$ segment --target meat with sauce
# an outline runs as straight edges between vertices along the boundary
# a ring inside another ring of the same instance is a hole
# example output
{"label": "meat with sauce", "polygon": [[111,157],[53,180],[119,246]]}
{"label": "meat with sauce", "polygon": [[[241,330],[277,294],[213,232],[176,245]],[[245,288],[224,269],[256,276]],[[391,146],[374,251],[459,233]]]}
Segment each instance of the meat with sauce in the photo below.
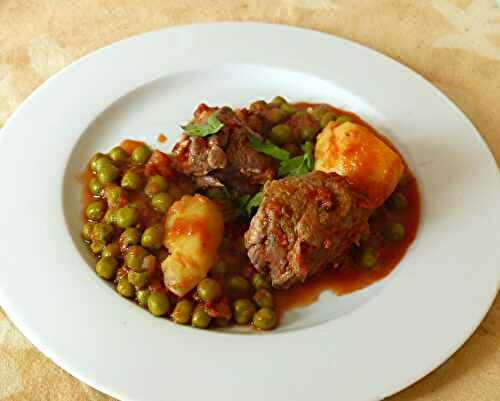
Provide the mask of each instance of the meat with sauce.
{"label": "meat with sauce", "polygon": [[368,219],[373,210],[367,206],[366,198],[353,190],[342,176],[315,171],[299,177],[291,177],[270,181],[264,185],[262,202],[245,235],[245,243],[251,262],[258,271],[271,279],[273,287],[285,289],[305,280],[328,266],[340,264],[350,246],[359,241],[361,235],[369,230]]}
{"label": "meat with sauce", "polygon": [[276,176],[277,167],[276,163],[272,158],[256,151],[249,146],[248,136],[252,134],[262,139],[259,133],[255,132],[238,117],[230,107],[211,108],[203,104],[196,109],[192,123],[199,124],[205,124],[210,116],[215,115],[225,126],[217,133],[208,137],[188,136],[184,134],[174,148],[175,162],[176,169],[187,175],[192,175],[197,185],[203,188],[214,186],[227,186],[239,194],[254,193],[260,185]]}

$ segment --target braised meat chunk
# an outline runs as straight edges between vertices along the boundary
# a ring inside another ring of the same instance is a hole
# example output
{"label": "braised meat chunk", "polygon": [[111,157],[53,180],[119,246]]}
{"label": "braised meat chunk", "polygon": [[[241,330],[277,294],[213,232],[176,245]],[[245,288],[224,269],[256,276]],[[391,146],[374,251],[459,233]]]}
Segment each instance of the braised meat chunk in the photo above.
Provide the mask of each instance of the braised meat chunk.
{"label": "braised meat chunk", "polygon": [[175,156],[174,162],[177,169],[187,175],[191,175],[195,178],[195,182],[201,187],[220,186],[225,185],[242,194],[255,192],[258,184],[262,184],[276,176],[277,166],[275,161],[268,156],[258,152],[250,147],[248,138],[250,134],[262,139],[259,133],[255,132],[239,118],[230,107],[212,108],[202,104],[195,111],[192,124],[202,125],[207,123],[211,116],[215,116],[223,126],[217,133],[203,137],[184,134],[174,148],[173,152]]}
{"label": "braised meat chunk", "polygon": [[368,218],[373,210],[367,206],[366,199],[351,188],[342,176],[315,171],[299,177],[292,177],[266,182],[263,191],[263,200],[245,235],[245,243],[250,260],[257,270],[271,279],[273,287],[286,289],[298,282],[303,282],[309,277],[322,270],[329,265],[338,265],[352,244],[358,242],[362,234],[368,231]]}

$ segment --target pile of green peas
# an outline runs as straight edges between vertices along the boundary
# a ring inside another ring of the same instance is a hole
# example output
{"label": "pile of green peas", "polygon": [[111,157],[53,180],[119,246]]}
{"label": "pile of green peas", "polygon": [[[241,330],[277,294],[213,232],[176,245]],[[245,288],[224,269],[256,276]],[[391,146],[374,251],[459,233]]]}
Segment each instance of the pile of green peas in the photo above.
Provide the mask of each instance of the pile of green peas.
{"label": "pile of green peas", "polygon": [[335,121],[340,124],[348,121],[352,121],[352,117],[348,115],[340,115],[330,106],[322,104],[307,107],[307,109],[299,108],[290,103],[281,96],[276,96],[268,103],[263,100],[259,100],[252,103],[249,107],[250,113],[262,116],[267,125],[269,139],[274,143],[283,147],[295,155],[300,154],[300,148],[298,145],[307,141],[313,141],[319,132],[331,122]]}
{"label": "pile of green peas", "polygon": [[[92,175],[88,183],[88,191],[92,197],[85,209],[85,222],[82,229],[82,236],[92,252],[98,257],[95,268],[97,275],[106,280],[113,281],[117,292],[125,298],[134,299],[142,306],[147,308],[154,316],[163,316],[170,308],[170,300],[165,291],[154,291],[150,286],[153,280],[151,270],[166,257],[166,252],[162,250],[163,232],[163,216],[174,201],[168,192],[169,184],[165,178],[160,175],[154,175],[147,177],[144,173],[144,167],[153,153],[147,145],[141,145],[130,154],[118,145],[107,154],[97,153],[89,160],[88,168]],[[141,207],[150,209],[149,215],[153,217],[146,221],[141,221]],[[132,200],[137,198],[143,199],[142,203]]]}
{"label": "pile of green peas", "polygon": [[[239,325],[246,325],[251,324],[256,328],[262,330],[272,330],[277,324],[277,316],[275,310],[275,300],[269,283],[260,273],[254,273],[251,281],[241,273],[223,278],[227,273],[224,261],[220,261],[214,268],[210,277],[203,279],[197,286],[194,299],[200,302],[197,306],[191,305],[192,314],[191,319],[192,326],[199,328],[207,328],[212,324],[218,327],[225,327],[232,323]],[[214,303],[221,299],[229,300],[231,310],[229,316],[212,318],[208,312],[202,306]],[[177,312],[178,305],[172,314],[172,319],[178,323],[188,323],[187,316],[182,314],[181,310],[188,310],[187,305],[183,304]],[[183,319],[179,320],[180,315]]]}
{"label": "pile of green peas", "polygon": [[[179,299],[164,288],[160,264],[168,254],[162,245],[164,235],[163,218],[174,200],[169,193],[170,183],[161,175],[145,176],[144,167],[153,153],[147,145],[141,145],[130,154],[118,145],[106,154],[96,153],[88,163],[88,170],[92,174],[87,189],[92,198],[85,207],[85,222],[82,229],[82,236],[92,252],[98,257],[95,267],[96,274],[104,280],[112,281],[117,292],[125,298],[133,300],[156,317],[168,317],[178,324],[190,324],[195,328],[224,327],[232,323],[243,325],[253,324],[257,329],[268,330],[274,328],[277,322],[273,296],[269,283],[257,272],[251,279],[239,274],[228,277],[224,269],[225,263],[221,261],[214,267],[213,274],[200,282],[192,293],[183,298]],[[212,317],[207,307],[222,301],[228,305],[228,313],[223,317]],[[155,219],[146,223],[141,217],[141,209],[145,207],[150,208]],[[138,196],[145,201],[145,205],[137,203]]]}
{"label": "pile of green peas", "polygon": [[[393,221],[389,216],[401,212],[407,209],[409,203],[407,197],[400,191],[396,190],[388,199],[381,208],[381,210],[377,210],[375,214],[385,216],[384,221],[385,221],[379,233],[385,241],[392,243],[396,243],[401,241],[405,238],[406,232],[405,226],[401,222]],[[359,253],[359,264],[365,268],[375,268],[379,262],[376,250],[372,246],[368,246],[370,237],[369,235],[366,235],[361,238],[361,247],[358,249]]]}

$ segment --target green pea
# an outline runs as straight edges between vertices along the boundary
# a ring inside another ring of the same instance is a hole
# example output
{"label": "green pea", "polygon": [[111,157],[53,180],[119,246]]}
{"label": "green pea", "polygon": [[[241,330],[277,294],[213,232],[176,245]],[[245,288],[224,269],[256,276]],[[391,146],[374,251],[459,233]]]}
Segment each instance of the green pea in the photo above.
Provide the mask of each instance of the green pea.
{"label": "green pea", "polygon": [[112,226],[108,224],[104,223],[97,223],[94,227],[92,234],[92,239],[95,240],[101,241],[105,243],[109,242],[112,238],[114,230]]}
{"label": "green pea", "polygon": [[341,124],[346,122],[350,122],[352,121],[352,117],[347,115],[345,115],[338,117],[336,120],[337,123]]}
{"label": "green pea", "polygon": [[102,219],[105,213],[105,205],[103,201],[97,200],[99,201],[94,201],[89,204],[86,209],[86,215],[88,219],[96,221]]}
{"label": "green pea", "polygon": [[98,240],[95,240],[91,242],[90,247],[91,251],[95,254],[98,254],[102,252],[105,247],[106,244],[102,241]]}
{"label": "green pea", "polygon": [[186,324],[190,321],[193,308],[193,303],[186,299],[181,299],[176,305],[172,314],[172,318],[176,323],[181,324]]}
{"label": "green pea", "polygon": [[135,245],[139,244],[139,243],[141,239],[141,234],[140,230],[134,227],[130,227],[126,229],[125,230],[121,235],[119,241],[121,245],[123,248],[127,248],[128,246]]}
{"label": "green pea", "polygon": [[248,299],[239,299],[233,302],[233,317],[236,323],[242,325],[248,324],[251,320],[256,311],[255,305]]}
{"label": "green pea", "polygon": [[102,158],[104,157],[105,159],[105,155],[101,153],[95,153],[97,154],[93,155],[89,162],[89,166],[91,170],[95,173],[98,171],[98,165],[97,161]]}
{"label": "green pea", "polygon": [[211,321],[211,318],[202,307],[198,305],[195,309],[192,316],[191,323],[193,327],[204,329],[208,327]]}
{"label": "green pea", "polygon": [[155,194],[162,192],[166,192],[168,190],[169,186],[167,181],[163,176],[159,175],[156,175],[149,177],[146,185],[144,191],[147,195],[151,197]]}
{"label": "green pea", "polygon": [[274,104],[280,105],[285,104],[287,103],[286,99],[281,96],[277,96],[272,99],[271,103]]}
{"label": "green pea", "polygon": [[299,130],[300,137],[301,137],[303,141],[313,141],[319,131],[320,127],[316,125],[305,125],[299,128]]}
{"label": "green pea", "polygon": [[259,290],[254,294],[253,299],[256,304],[261,307],[265,307],[270,308],[274,307],[274,297],[270,290],[263,288]]}
{"label": "green pea", "polygon": [[106,257],[109,256],[117,258],[121,257],[121,253],[119,244],[117,242],[113,242],[106,245],[102,252],[102,257]]}
{"label": "green pea", "polygon": [[149,159],[152,153],[150,149],[147,145],[142,145],[134,150],[132,153],[131,157],[133,162],[138,165],[144,165]]}
{"label": "green pea", "polygon": [[297,109],[292,105],[288,103],[281,104],[280,109],[280,110],[284,112],[286,116],[290,116],[296,112],[297,112]]}
{"label": "green pea", "polygon": [[110,165],[112,165],[112,161],[106,156],[102,156],[95,161],[95,165],[96,171],[97,174],[105,168]]}
{"label": "green pea", "polygon": [[148,256],[148,252],[143,248],[139,246],[133,246],[128,249],[124,259],[126,266],[132,269],[136,270],[141,271],[143,263],[145,257]]}
{"label": "green pea", "polygon": [[275,327],[277,323],[277,317],[275,312],[271,308],[264,307],[255,313],[253,317],[253,325],[257,328],[263,330],[269,330]]}
{"label": "green pea", "polygon": [[321,118],[320,123],[322,128],[325,128],[331,121],[335,121],[337,119],[337,115],[333,112],[326,112]]}
{"label": "green pea", "polygon": [[229,294],[234,298],[239,298],[244,297],[249,295],[251,288],[250,284],[245,277],[240,275],[237,275],[230,278],[226,283]]}
{"label": "green pea", "polygon": [[119,176],[120,172],[118,168],[110,163],[104,166],[98,171],[97,175],[100,182],[104,185],[104,184],[108,184],[116,180]]}
{"label": "green pea", "polygon": [[90,241],[95,223],[89,222],[88,222],[84,224],[82,230],[82,236],[86,241]]}
{"label": "green pea", "polygon": [[116,213],[116,222],[117,226],[124,229],[133,226],[137,224],[139,217],[139,213],[137,208],[130,206],[126,206],[119,209]]}
{"label": "green pea", "polygon": [[170,308],[170,302],[168,296],[164,293],[155,292],[150,294],[147,303],[149,311],[155,316],[161,316],[166,314]]}
{"label": "green pea", "polygon": [[263,110],[267,105],[267,103],[263,100],[259,100],[250,104],[249,108],[252,112],[257,113]]}
{"label": "green pea", "polygon": [[104,191],[107,202],[108,203],[108,207],[115,209],[119,207],[123,198],[125,198],[125,193],[124,189],[115,184],[114,184],[107,186]]}
{"label": "green pea", "polygon": [[142,235],[141,241],[141,245],[146,248],[153,250],[157,250],[162,247],[163,233],[163,227],[160,225],[155,225],[146,229]]}
{"label": "green pea", "polygon": [[283,145],[292,142],[294,139],[293,134],[291,129],[288,125],[284,124],[279,124],[274,126],[271,130],[270,137],[271,141],[279,145]]}
{"label": "green pea", "polygon": [[122,147],[119,146],[115,147],[110,151],[109,156],[114,162],[122,163],[127,161],[129,156],[127,152],[122,148]]}
{"label": "green pea", "polygon": [[147,289],[141,289],[143,290],[138,290],[136,293],[136,297],[138,302],[140,306],[147,307],[148,301],[148,299],[151,293],[151,291]]}
{"label": "green pea", "polygon": [[173,199],[171,195],[165,192],[154,194],[151,201],[152,203],[153,209],[158,212],[165,213],[168,211],[173,202]]}
{"label": "green pea", "polygon": [[229,271],[228,266],[226,262],[222,260],[220,260],[212,267],[211,274],[214,277],[221,278],[225,276],[228,272]]}
{"label": "green pea", "polygon": [[331,112],[331,108],[325,105],[319,105],[314,107],[313,107],[310,113],[318,122],[321,122],[322,117],[326,114],[330,112]]}
{"label": "green pea", "polygon": [[103,187],[99,180],[95,177],[91,179],[89,183],[89,190],[91,194],[95,196],[99,196],[102,194],[103,188]]}
{"label": "green pea", "polygon": [[271,287],[270,283],[266,280],[264,276],[259,273],[254,273],[254,274],[252,278],[252,283],[253,287],[255,290],[266,289],[270,289]]}
{"label": "green pea", "polygon": [[110,256],[104,256],[97,262],[95,270],[98,276],[104,279],[109,280],[113,279],[115,275],[118,266],[118,262],[114,257]]}
{"label": "green pea", "polygon": [[146,286],[149,282],[149,273],[147,272],[141,272],[129,271],[128,276],[128,281],[137,288],[142,288]]}
{"label": "green pea", "polygon": [[384,237],[388,240],[393,241],[398,241],[403,239],[405,235],[405,228],[402,224],[398,223],[387,223],[384,227],[382,232]]}
{"label": "green pea", "polygon": [[135,293],[135,289],[133,285],[125,278],[124,277],[120,279],[119,280],[116,287],[117,292],[124,297],[128,298],[132,298],[133,297]]}
{"label": "green pea", "polygon": [[197,294],[200,299],[205,302],[210,302],[214,301],[222,295],[222,289],[220,285],[216,280],[209,278],[205,278],[198,284],[197,289]]}
{"label": "green pea", "polygon": [[400,192],[396,192],[389,198],[388,203],[389,207],[394,210],[402,210],[406,209],[408,205],[408,201],[405,195]]}
{"label": "green pea", "polygon": [[103,221],[107,224],[113,225],[116,221],[116,213],[114,210],[110,209],[108,209],[104,216]]}
{"label": "green pea", "polygon": [[360,262],[361,266],[367,268],[371,268],[375,266],[378,263],[377,258],[373,251],[373,249],[369,248],[365,248],[364,250],[363,248],[360,258]]}
{"label": "green pea", "polygon": [[282,121],[287,117],[286,113],[279,108],[273,108],[266,111],[265,115],[266,119],[272,124],[274,125],[278,124]]}
{"label": "green pea", "polygon": [[126,189],[131,190],[138,190],[142,188],[143,183],[141,175],[133,171],[129,170],[123,176],[121,182],[121,186]]}
{"label": "green pea", "polygon": [[212,199],[225,199],[228,197],[228,193],[226,188],[224,187],[212,187],[206,190],[206,196]]}

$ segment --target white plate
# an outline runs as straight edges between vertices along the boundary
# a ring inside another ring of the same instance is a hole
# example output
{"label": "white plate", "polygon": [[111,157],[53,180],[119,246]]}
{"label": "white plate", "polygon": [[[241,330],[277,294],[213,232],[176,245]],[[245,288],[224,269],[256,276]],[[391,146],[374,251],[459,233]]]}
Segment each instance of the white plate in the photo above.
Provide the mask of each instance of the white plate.
{"label": "white plate", "polygon": [[[105,392],[123,400],[207,399],[253,401],[260,396],[275,400],[333,399],[345,401],[379,400],[418,380],[448,358],[471,334],[487,311],[499,287],[500,249],[498,239],[500,194],[498,169],[473,125],[444,95],[416,74],[378,53],[342,39],[307,30],[252,23],[225,23],[178,27],[137,36],[98,51],[63,70],[32,94],[5,125],[0,147],[0,170],[2,223],[0,285],[0,302],[14,322],[40,350],[76,377]],[[93,152],[111,147],[125,137],[141,138],[153,143],[159,131],[168,134],[167,150],[180,132],[178,125],[186,121],[198,102],[238,106],[257,98],[269,98],[279,93],[292,100],[325,101],[358,113],[397,143],[420,182],[423,209],[421,224],[416,241],[390,278],[353,295],[338,298],[326,293],[316,305],[289,314],[283,326],[273,333],[253,335],[194,330],[154,317],[120,297],[93,273],[90,258],[78,237],[81,223],[80,187],[76,178]]]}

